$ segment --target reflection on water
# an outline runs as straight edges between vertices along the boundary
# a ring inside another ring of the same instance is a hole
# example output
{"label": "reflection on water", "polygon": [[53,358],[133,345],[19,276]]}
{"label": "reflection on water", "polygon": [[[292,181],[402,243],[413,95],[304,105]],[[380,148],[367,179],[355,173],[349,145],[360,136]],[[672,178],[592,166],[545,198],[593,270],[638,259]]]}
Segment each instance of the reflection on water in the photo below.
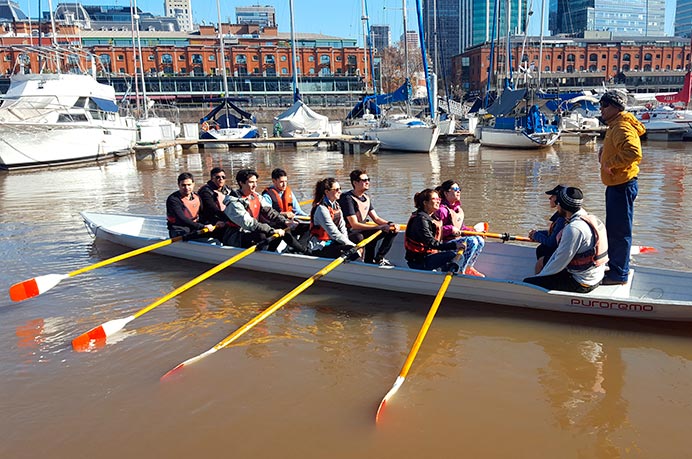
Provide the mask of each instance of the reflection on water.
{"label": "reflection on water", "polygon": [[[225,454],[230,450],[238,457],[302,456],[306,457],[451,456],[462,450],[468,457],[515,457],[528,450],[532,457],[684,457],[687,453],[687,427],[692,420],[692,333],[684,326],[554,314],[444,300],[406,381],[387,410],[385,423],[375,429],[372,421],[377,404],[397,375],[433,299],[317,283],[228,348],[190,368],[171,384],[160,384],[158,378],[176,364],[209,348],[296,286],[301,280],[229,268],[132,322],[102,349],[82,355],[71,351],[70,340],[94,326],[133,313],[208,269],[205,265],[146,254],[68,279],[47,293],[17,305],[0,299],[0,407],[2,411],[0,457],[73,457],[98,448],[102,457]],[[603,217],[603,192],[596,160],[597,147],[559,146],[543,151],[507,151],[459,143],[440,144],[431,154],[343,155],[323,149],[233,149],[166,155],[154,162],[137,162],[131,157],[100,165],[0,175],[0,249],[6,268],[0,272],[0,288],[37,275],[68,272],[123,252],[120,246],[93,242],[84,230],[78,212],[85,210],[162,214],[179,172],[193,172],[198,187],[206,181],[211,167],[223,166],[231,179],[240,168],[255,167],[265,185],[274,167],[286,168],[293,191],[303,200],[311,198],[315,181],[333,175],[348,189],[348,173],[357,167],[369,171],[375,207],[381,216],[404,223],[412,209],[412,194],[451,177],[459,181],[468,222],[489,221],[491,231],[524,235],[532,228],[546,226],[550,213],[544,191],[561,182],[583,188],[586,208]],[[646,144],[635,217],[635,242],[658,247],[659,253],[638,257],[637,264],[692,270],[692,256],[687,228],[688,144]]]}

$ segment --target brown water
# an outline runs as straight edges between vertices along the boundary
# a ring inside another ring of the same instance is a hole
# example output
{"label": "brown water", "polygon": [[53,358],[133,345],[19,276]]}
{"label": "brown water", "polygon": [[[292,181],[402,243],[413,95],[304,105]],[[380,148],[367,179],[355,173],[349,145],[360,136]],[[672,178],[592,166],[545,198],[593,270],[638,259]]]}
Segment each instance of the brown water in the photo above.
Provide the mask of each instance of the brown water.
{"label": "brown water", "polygon": [[[406,381],[386,409],[382,424],[373,423],[376,407],[396,377],[432,301],[428,298],[318,283],[231,346],[186,369],[178,378],[162,383],[158,378],[178,363],[209,348],[300,283],[295,279],[228,269],[129,324],[118,342],[93,353],[75,353],[69,340],[104,321],[125,317],[209,268],[154,255],[144,255],[65,280],[45,295],[15,305],[4,292],[0,305],[0,458],[146,457],[287,457],[332,458],[376,457],[691,458],[689,432],[692,421],[692,333],[688,324],[649,323],[520,310],[445,300]],[[357,167],[368,169],[379,214],[405,223],[414,192],[451,177],[459,180],[468,221],[489,221],[491,231],[524,235],[533,227],[544,227],[550,213],[544,191],[561,182],[583,188],[588,209],[603,217],[603,188],[598,177],[595,148],[559,147],[546,152],[499,151],[457,144],[439,146],[431,155],[382,153],[374,156],[347,156],[323,150],[266,150],[203,153],[168,157],[154,164],[136,164],[133,159],[79,168],[0,175],[1,291],[6,292],[11,284],[37,275],[68,272],[125,251],[116,245],[91,241],[77,212],[87,210],[163,213],[166,196],[176,189],[175,176],[190,170],[202,185],[211,166],[223,165],[230,177],[241,167],[256,167],[264,184],[274,166],[288,169],[293,190],[306,200],[316,179],[333,174],[348,188],[347,172]],[[635,243],[657,246],[659,254],[638,257],[637,263],[692,270],[689,229],[691,144],[648,143],[636,207]]]}

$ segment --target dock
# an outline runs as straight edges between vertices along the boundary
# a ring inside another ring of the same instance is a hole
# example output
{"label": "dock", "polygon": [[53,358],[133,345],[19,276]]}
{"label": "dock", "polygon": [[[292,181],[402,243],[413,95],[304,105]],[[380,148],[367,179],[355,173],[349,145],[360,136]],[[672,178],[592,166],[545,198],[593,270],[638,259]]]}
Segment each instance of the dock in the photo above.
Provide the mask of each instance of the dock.
{"label": "dock", "polygon": [[278,146],[291,146],[296,147],[326,145],[328,150],[339,151],[343,154],[375,154],[379,149],[380,143],[376,140],[359,139],[352,136],[341,136],[337,137],[302,137],[289,138],[277,137],[263,137],[248,139],[216,140],[206,139],[191,139],[179,138],[172,140],[136,144],[133,150],[138,161],[154,161],[167,154],[187,152],[197,152],[201,148],[212,149],[242,147],[265,148],[274,148]]}

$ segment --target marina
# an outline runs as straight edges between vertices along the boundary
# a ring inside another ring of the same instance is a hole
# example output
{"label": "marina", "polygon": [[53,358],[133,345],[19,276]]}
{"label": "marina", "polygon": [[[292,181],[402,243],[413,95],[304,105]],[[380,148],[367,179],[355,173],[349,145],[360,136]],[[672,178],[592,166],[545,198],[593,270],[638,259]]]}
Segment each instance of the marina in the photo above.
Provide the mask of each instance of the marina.
{"label": "marina", "polygon": [[[83,353],[74,352],[69,341],[98,324],[129,315],[210,268],[198,262],[173,259],[148,253],[65,280],[46,294],[16,304],[2,299],[0,328],[3,428],[2,457],[70,457],[99,448],[103,457],[234,453],[240,457],[266,457],[286,454],[333,458],[427,454],[445,457],[460,451],[474,457],[513,457],[519,449],[537,457],[622,457],[622,451],[639,450],[641,457],[685,457],[692,375],[691,333],[687,324],[537,311],[481,303],[462,296],[445,298],[406,380],[376,426],[372,423],[376,408],[398,372],[432,301],[431,297],[320,281],[233,344],[164,383],[158,379],[177,363],[207,349],[306,279],[230,267],[164,304],[116,334],[106,347]],[[462,203],[468,220],[489,222],[491,231],[521,235],[546,226],[550,212],[544,192],[559,182],[581,187],[587,210],[604,216],[603,188],[598,177],[597,146],[557,144],[543,151],[496,149],[461,142],[439,143],[430,154],[381,152],[376,155],[346,155],[326,149],[294,147],[211,149],[168,154],[146,163],[129,156],[96,165],[0,174],[0,234],[6,268],[0,277],[0,287],[6,292],[11,284],[38,275],[71,271],[123,253],[123,246],[90,238],[79,212],[164,215],[164,200],[175,188],[175,177],[184,170],[194,174],[197,187],[206,182],[211,167],[222,166],[231,178],[242,167],[256,167],[263,187],[275,166],[288,170],[290,185],[301,201],[309,199],[316,179],[335,175],[347,190],[350,170],[364,168],[373,180],[371,193],[379,215],[405,224],[414,192],[452,177],[460,182]],[[687,230],[690,146],[683,142],[646,142],[635,215],[634,243],[656,246],[658,253],[636,256],[634,271],[657,267],[692,272],[692,257]],[[358,263],[336,267],[351,272]]]}

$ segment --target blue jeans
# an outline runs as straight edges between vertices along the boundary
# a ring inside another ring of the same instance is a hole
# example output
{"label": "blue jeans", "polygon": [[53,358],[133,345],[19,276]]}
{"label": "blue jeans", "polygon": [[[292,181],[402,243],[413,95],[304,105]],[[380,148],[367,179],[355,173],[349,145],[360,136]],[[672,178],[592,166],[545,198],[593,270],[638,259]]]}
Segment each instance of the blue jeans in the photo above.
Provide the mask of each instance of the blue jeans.
{"label": "blue jeans", "polygon": [[444,251],[428,255],[422,260],[422,263],[418,263],[409,261],[407,262],[409,267],[413,269],[426,270],[430,271],[436,269],[444,267],[446,272],[446,264],[455,258],[457,252],[449,250],[451,251]]}
{"label": "blue jeans", "polygon": [[608,186],[605,191],[606,205],[606,219],[605,224],[608,237],[608,244],[609,270],[606,275],[610,279],[623,282],[627,280],[629,271],[630,253],[632,242],[632,235],[634,208],[634,202],[638,193],[638,186],[637,177],[623,184],[615,186]]}

